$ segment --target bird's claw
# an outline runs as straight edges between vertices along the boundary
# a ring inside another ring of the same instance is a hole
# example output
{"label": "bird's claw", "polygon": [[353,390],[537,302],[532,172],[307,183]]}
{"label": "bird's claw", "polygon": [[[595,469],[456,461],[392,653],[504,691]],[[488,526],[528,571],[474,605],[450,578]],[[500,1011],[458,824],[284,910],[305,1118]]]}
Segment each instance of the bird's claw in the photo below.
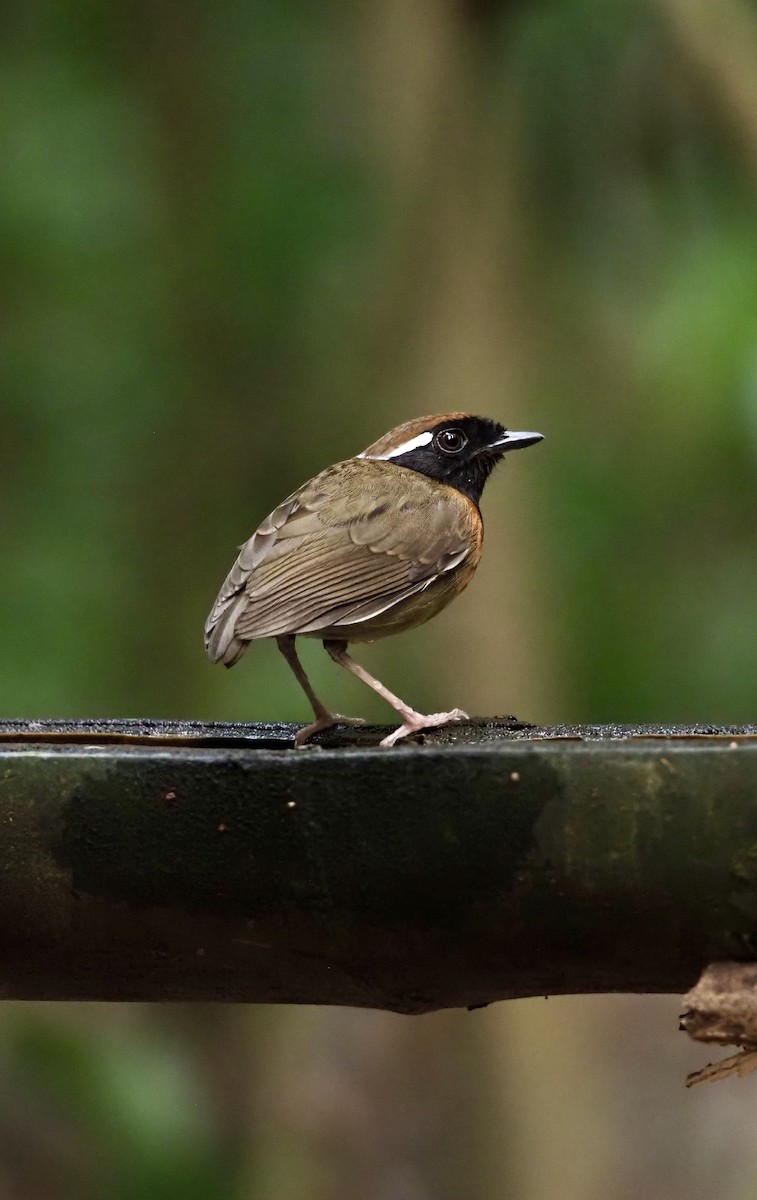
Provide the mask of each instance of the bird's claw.
{"label": "bird's claw", "polygon": [[423,714],[413,712],[406,714],[404,723],[380,742],[381,747],[391,747],[399,740],[425,729],[435,728],[468,719],[468,714],[457,708],[445,713]]}
{"label": "bird's claw", "polygon": [[296,748],[303,748],[312,736],[319,732],[325,731],[338,725],[354,726],[365,725],[367,721],[360,717],[351,717],[336,713],[325,713],[313,723],[299,730],[294,739]]}

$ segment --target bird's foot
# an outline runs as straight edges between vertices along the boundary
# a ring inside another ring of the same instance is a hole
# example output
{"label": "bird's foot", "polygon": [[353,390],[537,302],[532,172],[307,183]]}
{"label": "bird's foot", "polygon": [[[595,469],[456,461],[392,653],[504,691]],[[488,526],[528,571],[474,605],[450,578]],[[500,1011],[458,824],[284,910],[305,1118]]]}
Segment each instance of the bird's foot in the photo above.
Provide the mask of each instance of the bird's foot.
{"label": "bird's foot", "polygon": [[401,739],[428,728],[434,728],[468,719],[468,714],[460,709],[454,709],[449,712],[424,715],[410,710],[404,713],[405,719],[404,723],[381,741],[380,746],[385,747],[391,746]]}
{"label": "bird's foot", "polygon": [[296,748],[303,748],[311,737],[315,734],[338,725],[357,726],[366,724],[365,718],[357,717],[351,717],[336,713],[325,712],[318,717],[316,721],[298,731],[294,738]]}

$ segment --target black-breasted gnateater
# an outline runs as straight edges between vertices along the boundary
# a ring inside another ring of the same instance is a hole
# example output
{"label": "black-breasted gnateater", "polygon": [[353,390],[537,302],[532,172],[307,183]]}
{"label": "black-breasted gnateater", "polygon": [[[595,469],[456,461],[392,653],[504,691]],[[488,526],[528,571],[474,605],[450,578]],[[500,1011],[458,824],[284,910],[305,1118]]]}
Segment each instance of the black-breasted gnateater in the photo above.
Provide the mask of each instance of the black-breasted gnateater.
{"label": "black-breasted gnateater", "polygon": [[478,504],[487,478],[505,453],[540,442],[542,434],[509,431],[494,421],[460,412],[416,418],[393,429],[357,456],[328,467],[283,501],[263,522],[244,546],[222,587],[205,626],[205,643],[210,660],[233,667],[252,640],[274,637],[313,707],[315,722],[297,732],[295,743],[301,747],[313,734],[337,724],[364,723],[329,711],[315,694],[295,651],[296,636],[319,637],[330,656],[382,696],[401,715],[402,725],[381,741],[388,747],[407,735],[467,717],[460,709],[425,715],[417,713],[346,654],[350,642],[370,641],[416,627],[436,615],[469,584],[480,559],[484,528]]}

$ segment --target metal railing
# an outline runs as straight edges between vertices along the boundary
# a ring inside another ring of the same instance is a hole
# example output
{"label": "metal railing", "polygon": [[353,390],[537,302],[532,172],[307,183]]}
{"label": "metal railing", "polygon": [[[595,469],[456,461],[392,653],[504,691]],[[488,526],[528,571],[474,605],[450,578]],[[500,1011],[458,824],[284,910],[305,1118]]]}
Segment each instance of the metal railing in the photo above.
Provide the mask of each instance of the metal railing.
{"label": "metal railing", "polygon": [[320,747],[292,750],[293,727],[150,722],[0,722],[0,989],[5,997],[134,1000],[211,1000],[342,1004],[416,1012],[451,1006],[476,1006],[507,997],[603,991],[684,992],[710,961],[757,958],[757,729],[532,728],[502,719],[447,729],[389,751],[375,747],[381,730],[348,730],[323,737]]}

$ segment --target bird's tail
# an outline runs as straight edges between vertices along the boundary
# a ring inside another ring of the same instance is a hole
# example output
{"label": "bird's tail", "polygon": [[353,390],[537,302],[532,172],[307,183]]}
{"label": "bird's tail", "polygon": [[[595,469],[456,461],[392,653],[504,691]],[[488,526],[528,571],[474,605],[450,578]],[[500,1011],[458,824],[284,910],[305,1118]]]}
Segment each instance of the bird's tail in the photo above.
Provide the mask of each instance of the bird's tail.
{"label": "bird's tail", "polygon": [[205,626],[205,647],[210,660],[215,663],[220,661],[229,668],[235,664],[247,648],[248,642],[237,637],[235,631],[238,616],[246,601],[243,580],[240,585],[233,577],[235,572],[233,568],[212,609]]}

